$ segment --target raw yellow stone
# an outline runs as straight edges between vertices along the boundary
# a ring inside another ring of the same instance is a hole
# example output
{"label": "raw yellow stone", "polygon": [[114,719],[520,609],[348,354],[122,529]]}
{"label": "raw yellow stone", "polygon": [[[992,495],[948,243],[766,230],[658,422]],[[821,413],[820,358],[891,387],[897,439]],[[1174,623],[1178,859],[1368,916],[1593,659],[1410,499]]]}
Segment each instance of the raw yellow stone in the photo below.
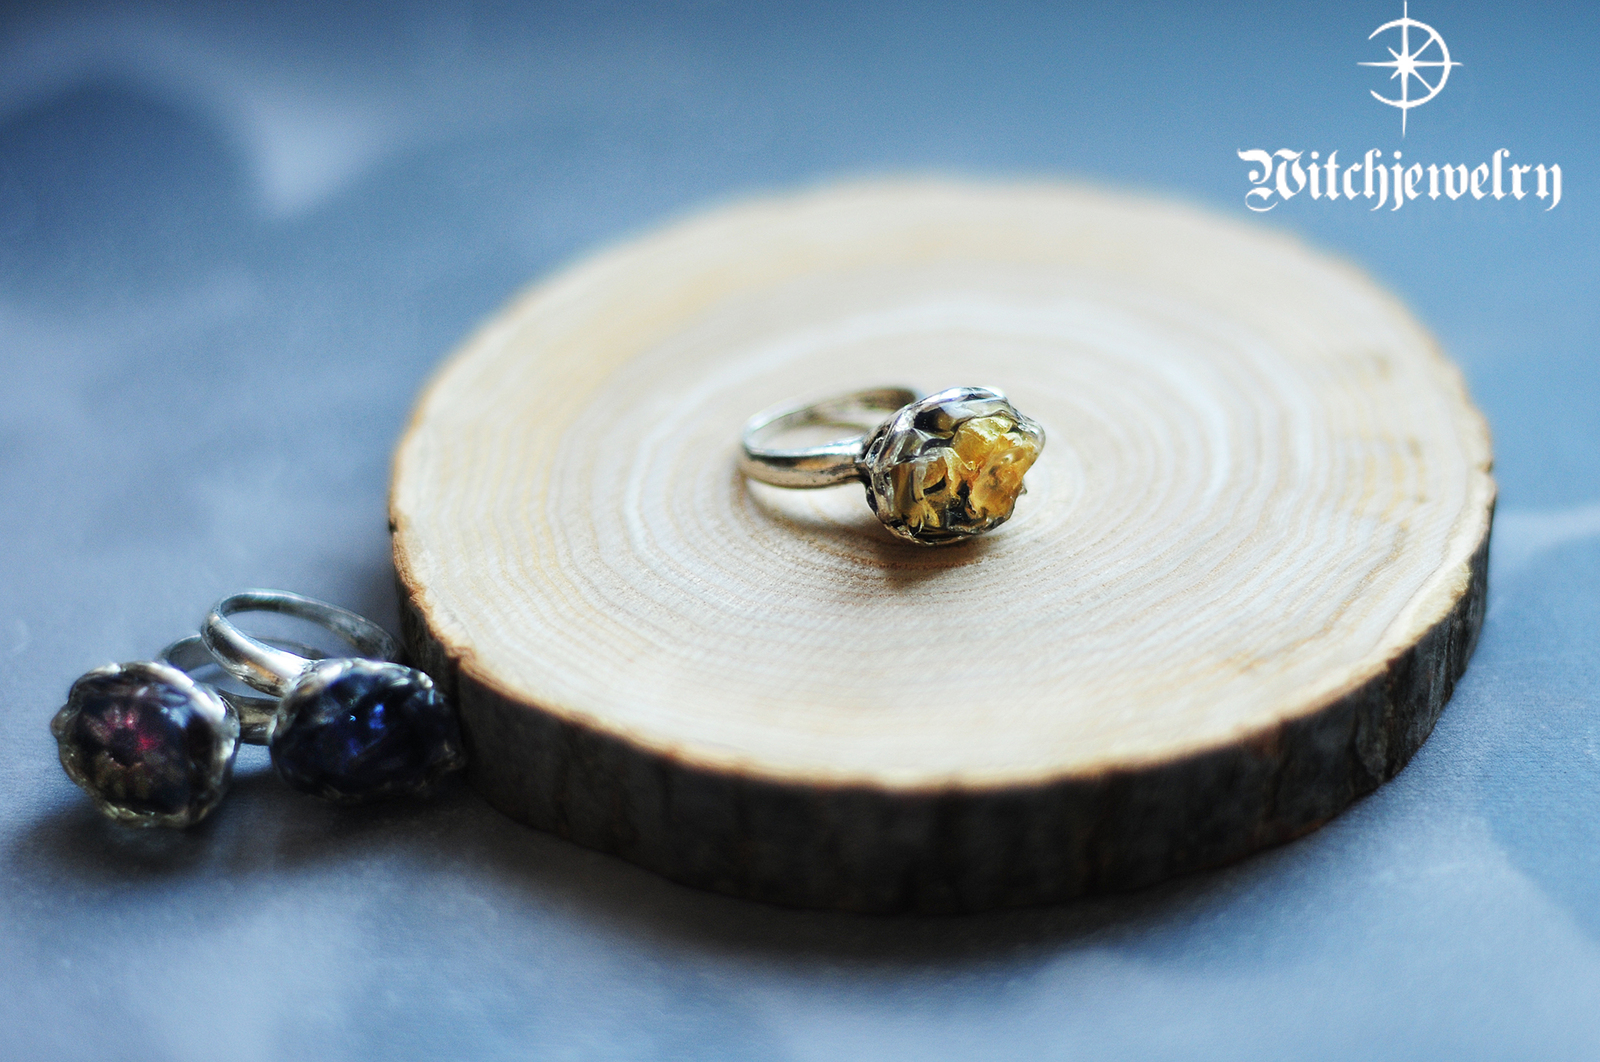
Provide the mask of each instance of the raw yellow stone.
{"label": "raw yellow stone", "polygon": [[947,543],[989,531],[1011,517],[1017,498],[1024,492],[1023,477],[1043,450],[1044,429],[1015,409],[1002,393],[988,388],[962,387],[940,392],[904,407],[869,439],[862,459],[869,502],[887,529],[902,538],[924,545]]}
{"label": "raw yellow stone", "polygon": [[969,507],[976,518],[983,520],[1010,518],[1018,497],[1024,492],[1024,476],[1040,454],[1041,446],[1036,440],[1015,430],[1016,423],[1003,415],[970,419],[958,427],[952,440],[951,450],[959,459],[960,465],[956,475],[967,492]]}
{"label": "raw yellow stone", "polygon": [[958,425],[946,446],[895,467],[891,472],[898,517],[911,531],[984,529],[1010,518],[1018,497],[1024,492],[1024,475],[1038,457],[1042,446],[1033,438],[1017,430],[1017,422],[1004,414],[973,418]]}

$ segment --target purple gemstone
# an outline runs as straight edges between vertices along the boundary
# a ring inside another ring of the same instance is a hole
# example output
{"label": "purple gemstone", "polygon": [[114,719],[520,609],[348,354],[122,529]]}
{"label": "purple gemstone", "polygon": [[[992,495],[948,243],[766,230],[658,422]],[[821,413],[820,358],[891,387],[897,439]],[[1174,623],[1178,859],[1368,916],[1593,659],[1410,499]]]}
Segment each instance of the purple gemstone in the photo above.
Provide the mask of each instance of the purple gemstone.
{"label": "purple gemstone", "polygon": [[203,817],[221,797],[230,779],[238,726],[218,699],[176,670],[158,664],[131,664],[92,671],[74,683],[68,702],[52,723],[65,770],[108,815],[130,824],[187,826]]}

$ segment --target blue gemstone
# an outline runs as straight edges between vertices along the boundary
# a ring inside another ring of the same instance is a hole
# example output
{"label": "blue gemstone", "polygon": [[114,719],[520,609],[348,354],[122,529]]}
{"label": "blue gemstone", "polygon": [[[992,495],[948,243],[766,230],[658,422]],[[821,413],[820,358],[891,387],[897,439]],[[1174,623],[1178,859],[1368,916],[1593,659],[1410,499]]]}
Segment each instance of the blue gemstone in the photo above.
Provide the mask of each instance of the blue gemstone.
{"label": "blue gemstone", "polygon": [[93,670],[75,682],[66,705],[51,723],[66,771],[110,816],[135,825],[188,825],[202,818],[225,792],[231,773],[238,729],[219,702],[201,692],[181,674],[159,665],[133,664]]}
{"label": "blue gemstone", "polygon": [[297,789],[335,800],[354,801],[425,792],[441,778],[465,764],[459,729],[453,710],[425,674],[399,665],[364,660],[343,660],[320,663],[291,690],[280,705],[269,744],[274,766],[287,783]]}

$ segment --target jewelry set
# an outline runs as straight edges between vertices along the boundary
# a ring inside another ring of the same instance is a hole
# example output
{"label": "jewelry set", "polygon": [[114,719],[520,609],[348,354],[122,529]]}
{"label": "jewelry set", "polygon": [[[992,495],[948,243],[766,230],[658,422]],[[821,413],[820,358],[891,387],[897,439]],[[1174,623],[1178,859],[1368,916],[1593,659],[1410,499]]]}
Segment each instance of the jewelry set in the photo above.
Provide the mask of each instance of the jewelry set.
{"label": "jewelry set", "polygon": [[[128,825],[186,827],[201,821],[227,794],[239,742],[267,746],[278,775],[297,790],[343,804],[426,793],[467,762],[455,711],[425,673],[402,664],[399,643],[377,623],[335,606],[285,591],[250,590],[225,598],[208,613],[199,631],[166,647],[155,660],[99,667],[78,678],[51,724],[65,771],[109,818]],[[1027,473],[1044,446],[1044,431],[995,389],[959,386],[924,398],[908,388],[875,388],[812,404],[768,410],[745,424],[738,468],[751,479],[784,488],[818,488],[861,480],[872,511],[894,536],[917,545],[944,545],[984,534],[1010,518]],[[246,635],[230,617],[251,612],[281,613],[318,625],[348,643],[354,655],[327,659],[301,643]],[[849,428],[851,435],[816,446],[786,449],[767,445],[785,432],[817,428]],[[192,673],[215,667],[266,696],[233,693],[194,678]]]}
{"label": "jewelry set", "polygon": [[[251,590],[223,599],[207,615],[199,633],[173,642],[152,661],[98,667],[77,679],[51,725],[65,770],[107,816],[128,825],[187,827],[202,820],[227,793],[239,742],[266,745],[278,774],[293,788],[336,802],[352,803],[405,794],[423,794],[466,762],[455,712],[425,673],[398,663],[400,646],[388,632],[366,618],[325,603],[283,591]],[[272,643],[243,633],[229,617],[244,612],[279,612],[315,623],[350,643],[357,656],[319,660],[314,651],[291,642]],[[214,666],[269,697],[234,694],[194,679],[190,673]]]}

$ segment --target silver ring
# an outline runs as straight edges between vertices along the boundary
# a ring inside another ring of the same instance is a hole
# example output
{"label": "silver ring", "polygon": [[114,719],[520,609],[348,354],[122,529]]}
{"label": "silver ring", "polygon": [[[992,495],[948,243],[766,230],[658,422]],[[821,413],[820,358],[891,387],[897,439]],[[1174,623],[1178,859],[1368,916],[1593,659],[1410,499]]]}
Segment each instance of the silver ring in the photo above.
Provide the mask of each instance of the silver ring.
{"label": "silver ring", "polygon": [[184,671],[157,660],[93,668],[73,682],[66,704],[53,717],[50,729],[57,742],[60,761],[69,778],[88,794],[103,814],[127,826],[186,828],[202,820],[217,804],[229,789],[239,736],[238,717],[209,685],[192,680]]}
{"label": "silver ring", "polygon": [[[279,702],[278,698],[238,692],[221,688],[212,683],[195,680],[197,684],[212,692],[235,712],[239,725],[239,741],[247,744],[266,745],[273,717]],[[178,669],[193,678],[193,673],[209,667],[223,668],[198,634],[191,634],[161,649],[155,658],[156,662]],[[309,660],[321,659],[326,655],[317,649],[291,640],[274,638],[266,640],[271,647],[304,656]]]}
{"label": "silver ring", "polygon": [[[445,776],[465,766],[465,757],[457,716],[427,674],[397,662],[401,647],[389,633],[365,617],[317,600],[282,591],[252,589],[221,600],[207,614],[199,636],[224,670],[247,685],[279,697],[265,732],[266,743],[278,774],[292,787],[331,800],[349,803],[428,791]],[[342,637],[357,650],[359,656],[313,660],[244,633],[228,617],[254,611],[280,613],[310,621]]]}
{"label": "silver ring", "polygon": [[400,644],[382,627],[360,615],[318,600],[282,590],[245,590],[219,601],[206,616],[199,635],[218,663],[236,679],[266,693],[281,697],[317,661],[273,646],[267,642],[245,634],[227,618],[242,612],[273,612],[307,620],[345,639],[355,650],[358,658],[396,662],[401,656]]}
{"label": "silver ring", "polygon": [[[776,407],[755,415],[744,426],[739,468],[749,478],[780,487],[804,489],[826,487],[857,480],[865,483],[868,503],[885,527],[899,538],[921,545],[947,544],[990,531],[1010,518],[1018,497],[1027,491],[1022,480],[1045,446],[1044,429],[1013,406],[1001,390],[979,387],[955,387],[923,398],[909,388],[868,389],[807,405]],[[813,426],[855,429],[851,435],[806,448],[779,448],[767,444],[784,433]]]}

